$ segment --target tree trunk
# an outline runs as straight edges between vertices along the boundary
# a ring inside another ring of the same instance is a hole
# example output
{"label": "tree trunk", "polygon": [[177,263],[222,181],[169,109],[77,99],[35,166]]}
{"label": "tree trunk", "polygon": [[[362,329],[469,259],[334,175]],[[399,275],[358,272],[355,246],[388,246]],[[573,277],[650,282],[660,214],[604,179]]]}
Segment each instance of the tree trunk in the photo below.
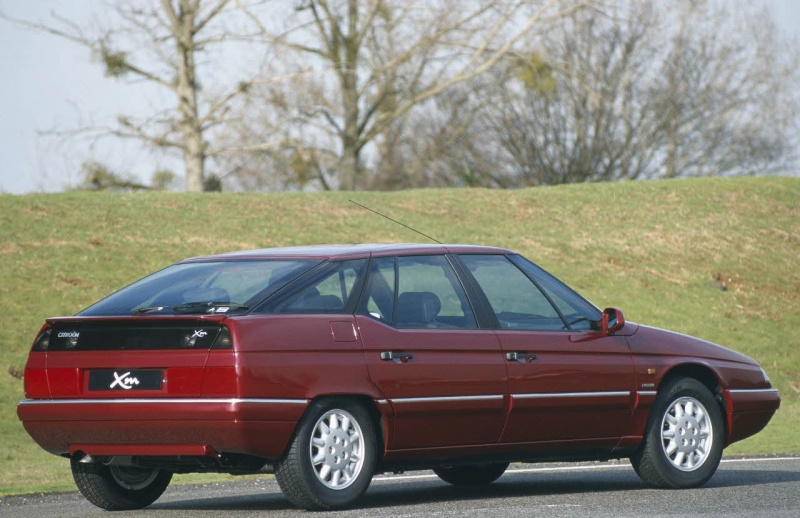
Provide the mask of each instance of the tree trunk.
{"label": "tree trunk", "polygon": [[186,135],[186,148],[183,154],[185,167],[186,183],[186,188],[187,192],[203,192],[205,189],[204,183],[205,179],[205,155],[203,151],[202,134],[199,133],[191,135]]}
{"label": "tree trunk", "polygon": [[176,38],[178,64],[177,91],[181,116],[181,128],[183,136],[183,151],[187,192],[203,192],[205,175],[205,149],[202,129],[200,125],[198,114],[194,34],[195,19],[197,14],[196,9],[189,0],[180,0],[180,8],[177,14],[177,25],[174,31]]}
{"label": "tree trunk", "polygon": [[342,35],[341,51],[344,55],[340,56],[339,71],[343,97],[344,121],[344,131],[342,135],[342,151],[339,174],[340,178],[339,190],[354,190],[358,186],[360,167],[359,97],[356,69],[358,65],[359,44],[356,40],[358,28],[358,0],[349,0],[348,7],[348,22],[347,33]]}

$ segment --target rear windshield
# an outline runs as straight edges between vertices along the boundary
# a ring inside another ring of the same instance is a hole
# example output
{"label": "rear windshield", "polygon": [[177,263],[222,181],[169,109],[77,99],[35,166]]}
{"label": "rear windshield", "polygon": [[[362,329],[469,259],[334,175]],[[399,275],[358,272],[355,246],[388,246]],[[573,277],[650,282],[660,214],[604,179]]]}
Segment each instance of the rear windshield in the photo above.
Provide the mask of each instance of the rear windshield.
{"label": "rear windshield", "polygon": [[301,274],[317,265],[320,261],[282,260],[262,260],[258,261],[239,261],[182,263],[173,265],[140,280],[116,292],[79,313],[78,316],[103,316],[126,315],[148,312],[160,314],[172,314],[182,312],[187,305],[206,303],[213,304],[231,304],[230,312],[243,311],[261,301]]}

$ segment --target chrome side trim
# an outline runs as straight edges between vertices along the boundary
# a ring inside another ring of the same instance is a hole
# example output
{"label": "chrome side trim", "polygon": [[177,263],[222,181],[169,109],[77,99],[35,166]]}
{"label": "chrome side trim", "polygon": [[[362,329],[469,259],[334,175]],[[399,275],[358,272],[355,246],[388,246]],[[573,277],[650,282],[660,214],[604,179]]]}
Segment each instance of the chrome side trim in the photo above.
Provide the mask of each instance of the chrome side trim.
{"label": "chrome side trim", "polygon": [[270,399],[248,398],[143,398],[139,399],[65,399],[43,400],[24,400],[20,401],[19,405],[86,404],[135,404],[139,403],[152,404],[243,404],[241,403],[303,405],[308,404],[308,400],[302,399]]}
{"label": "chrome side trim", "polygon": [[394,403],[407,403],[430,402],[446,402],[469,401],[498,400],[502,400],[504,396],[502,395],[478,395],[476,396],[456,396],[434,397],[403,398],[398,398],[390,400]]}
{"label": "chrome side trim", "polygon": [[585,392],[563,393],[540,393],[518,394],[512,394],[512,398],[523,399],[535,399],[558,398],[568,398],[591,397],[614,397],[631,396],[631,391],[610,391],[608,392]]}
{"label": "chrome side trim", "polygon": [[655,396],[657,395],[657,391],[637,391],[637,393],[641,396]]}
{"label": "chrome side trim", "polygon": [[729,389],[728,392],[731,393],[736,394],[759,393],[778,393],[778,390],[774,388],[766,388],[764,389]]}

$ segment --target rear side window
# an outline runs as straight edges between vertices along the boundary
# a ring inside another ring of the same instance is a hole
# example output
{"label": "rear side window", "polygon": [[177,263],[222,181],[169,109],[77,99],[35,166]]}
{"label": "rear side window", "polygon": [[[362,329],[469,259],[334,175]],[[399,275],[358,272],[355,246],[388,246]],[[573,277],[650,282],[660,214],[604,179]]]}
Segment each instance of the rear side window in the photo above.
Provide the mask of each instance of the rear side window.
{"label": "rear side window", "polygon": [[287,293],[277,294],[275,300],[269,302],[264,309],[257,312],[309,314],[345,313],[364,270],[366,259],[336,261],[328,263],[287,289]]}

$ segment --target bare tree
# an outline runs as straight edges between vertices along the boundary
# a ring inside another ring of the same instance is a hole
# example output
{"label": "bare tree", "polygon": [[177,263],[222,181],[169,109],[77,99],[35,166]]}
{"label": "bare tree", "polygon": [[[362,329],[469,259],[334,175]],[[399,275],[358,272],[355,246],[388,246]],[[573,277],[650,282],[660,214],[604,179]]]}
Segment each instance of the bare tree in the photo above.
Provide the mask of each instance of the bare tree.
{"label": "bare tree", "polygon": [[[226,120],[231,103],[252,85],[249,81],[219,81],[220,53],[213,54],[211,50],[242,35],[243,27],[227,27],[224,22],[237,13],[229,0],[149,0],[117,2],[108,5],[106,13],[96,13],[101,21],[91,27],[81,26],[73,21],[54,14],[50,24],[7,18],[14,22],[59,36],[88,48],[104,67],[108,77],[147,81],[170,93],[175,103],[172,108],[143,116],[120,114],[115,126],[81,128],[96,135],[113,135],[118,137],[137,139],[152,147],[180,151],[185,167],[187,191],[198,192],[207,187],[206,169],[207,159],[225,151],[216,147],[209,135]],[[214,66],[200,61],[203,55],[218,59]],[[214,86],[204,89],[203,80]]]}
{"label": "bare tree", "polygon": [[695,3],[684,1],[675,2],[678,8],[660,14],[675,29],[670,36],[662,60],[662,73],[653,82],[650,92],[655,110],[662,114],[664,157],[655,175],[664,177],[767,174],[785,171],[796,144],[799,105],[795,87],[800,79],[798,51],[782,40],[768,12],[754,10],[746,5],[714,2]]}
{"label": "bare tree", "polygon": [[641,0],[617,2],[615,11],[581,11],[553,26],[552,31],[530,43],[529,52],[501,62],[490,77],[498,79],[492,94],[482,99],[480,126],[486,144],[473,151],[496,165],[498,174],[510,185],[533,185],[605,180],[785,172],[796,145],[797,97],[791,92],[798,79],[797,54],[782,46],[767,14],[726,3],[677,0],[668,3]]}
{"label": "bare tree", "polygon": [[294,74],[294,80],[272,85],[262,91],[259,100],[271,109],[262,123],[236,135],[248,141],[249,150],[263,153],[262,159],[292,167],[282,176],[289,179],[293,172],[300,172],[305,181],[313,179],[320,188],[356,189],[371,185],[365,170],[365,155],[373,153],[378,139],[391,140],[416,110],[424,109],[445,91],[485,73],[516,48],[519,41],[533,30],[593,2],[586,0],[499,1],[411,0],[401,2],[386,0],[305,0],[294,3],[294,11],[285,15],[275,3],[269,4],[271,15],[239,5],[259,27],[262,37],[274,45],[272,55],[281,57],[271,63],[270,75]]}
{"label": "bare tree", "polygon": [[408,188],[480,186],[508,187],[505,177],[498,175],[493,159],[492,146],[487,145],[486,136],[479,124],[479,116],[485,107],[475,101],[487,98],[493,84],[481,76],[455,86],[425,105],[425,110],[413,110],[405,120],[386,129],[376,140],[376,159],[374,177],[367,187],[373,189],[395,190]]}

